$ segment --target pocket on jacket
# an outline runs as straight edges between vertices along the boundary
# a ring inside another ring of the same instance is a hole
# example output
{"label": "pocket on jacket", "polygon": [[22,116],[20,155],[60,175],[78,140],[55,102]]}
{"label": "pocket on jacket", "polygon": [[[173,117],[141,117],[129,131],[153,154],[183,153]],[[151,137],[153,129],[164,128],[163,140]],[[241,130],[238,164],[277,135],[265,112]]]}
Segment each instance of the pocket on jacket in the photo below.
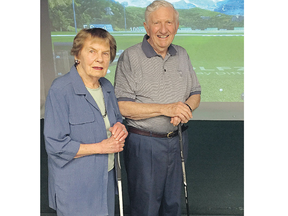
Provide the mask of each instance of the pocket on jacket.
{"label": "pocket on jacket", "polygon": [[90,123],[95,121],[94,115],[91,111],[91,113],[85,113],[79,112],[79,114],[70,114],[69,117],[69,123],[73,125],[83,124]]}
{"label": "pocket on jacket", "polygon": [[77,114],[73,113],[74,114],[69,115],[70,135],[71,139],[72,139],[81,143],[94,143],[95,141],[95,131],[97,131],[97,124],[95,124],[95,118],[93,113],[81,113]]}

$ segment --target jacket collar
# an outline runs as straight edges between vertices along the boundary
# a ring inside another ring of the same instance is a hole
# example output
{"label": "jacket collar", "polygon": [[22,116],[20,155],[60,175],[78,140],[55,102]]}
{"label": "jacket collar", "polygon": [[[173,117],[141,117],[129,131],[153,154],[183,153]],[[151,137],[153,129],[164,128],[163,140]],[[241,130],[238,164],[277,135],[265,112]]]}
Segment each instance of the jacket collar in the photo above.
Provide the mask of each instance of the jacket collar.
{"label": "jacket collar", "polygon": [[[70,75],[73,85],[73,89],[74,87],[75,94],[84,95],[85,95],[89,92],[88,91],[85,86],[75,66],[72,66],[71,70],[70,71]],[[104,85],[103,84],[105,78],[101,78],[100,77],[99,82],[102,88],[103,93],[104,95],[104,92],[110,93],[112,91]]]}
{"label": "jacket collar", "polygon": [[[76,95],[84,95],[87,101],[92,105],[98,110],[100,111],[99,107],[98,106],[93,98],[85,86],[83,81],[78,72],[75,66],[73,66],[70,71],[70,76],[72,81],[72,85],[74,89]],[[104,79],[106,78],[100,78],[99,80],[100,86],[101,84],[104,99],[106,108],[107,110],[107,103],[111,90],[104,83],[108,81]]]}
{"label": "jacket collar", "polygon": [[[142,45],[142,49],[145,54],[147,58],[150,58],[158,55],[153,48],[149,43],[147,40],[149,39],[149,36],[146,34],[143,39]],[[168,48],[168,53],[172,56],[176,55],[177,51],[176,50],[171,43],[170,46]]]}
{"label": "jacket collar", "polygon": [[70,75],[72,82],[75,93],[76,94],[82,95],[81,94],[85,95],[87,94],[87,90],[75,66],[72,66],[71,70],[70,71]]}

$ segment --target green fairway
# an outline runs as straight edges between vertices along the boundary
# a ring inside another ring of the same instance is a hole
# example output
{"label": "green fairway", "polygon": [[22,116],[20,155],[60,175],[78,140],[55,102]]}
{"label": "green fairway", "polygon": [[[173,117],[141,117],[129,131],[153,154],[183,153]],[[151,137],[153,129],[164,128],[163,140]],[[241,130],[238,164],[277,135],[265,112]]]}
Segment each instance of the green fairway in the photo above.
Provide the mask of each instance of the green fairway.
{"label": "green fairway", "polygon": [[182,46],[186,49],[190,57],[193,66],[202,88],[201,101],[204,102],[244,102],[241,98],[241,94],[244,93],[244,37],[230,36],[232,37],[215,37],[211,36],[207,37],[194,37],[176,36],[173,43]]}
{"label": "green fairway", "polygon": [[[190,57],[192,64],[202,87],[201,102],[243,102],[241,95],[244,91],[244,36],[182,36],[186,34],[177,34],[172,44],[180,45],[186,49]],[[118,36],[116,33],[114,36],[117,43],[117,50],[124,50],[133,45],[142,41],[143,36]],[[72,42],[75,36],[52,36],[52,44],[55,42]],[[116,64],[114,62],[109,68],[110,72],[105,76],[114,84],[114,76],[116,68]],[[64,33],[60,35],[72,35],[76,33]],[[61,34],[58,31],[57,34]]]}

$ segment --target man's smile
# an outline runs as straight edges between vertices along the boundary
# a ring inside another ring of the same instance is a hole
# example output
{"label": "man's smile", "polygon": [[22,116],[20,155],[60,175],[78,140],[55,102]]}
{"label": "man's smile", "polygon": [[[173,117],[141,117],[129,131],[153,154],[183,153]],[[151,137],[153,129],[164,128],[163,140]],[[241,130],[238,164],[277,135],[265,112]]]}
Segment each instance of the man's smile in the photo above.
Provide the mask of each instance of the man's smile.
{"label": "man's smile", "polygon": [[169,35],[162,35],[164,36],[160,35],[157,35],[158,38],[164,39],[169,37]]}

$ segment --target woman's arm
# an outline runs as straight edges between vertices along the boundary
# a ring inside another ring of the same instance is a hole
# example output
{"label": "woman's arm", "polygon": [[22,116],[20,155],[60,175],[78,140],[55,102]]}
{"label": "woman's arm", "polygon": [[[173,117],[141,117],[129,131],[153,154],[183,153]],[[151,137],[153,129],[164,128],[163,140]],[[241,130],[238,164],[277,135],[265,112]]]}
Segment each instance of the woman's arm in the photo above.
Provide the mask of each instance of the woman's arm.
{"label": "woman's arm", "polygon": [[99,143],[87,144],[80,144],[80,147],[77,153],[74,158],[79,158],[85,156],[96,154],[104,154],[115,153],[123,151],[124,143],[126,141],[118,141],[112,136],[109,138],[104,140]]}
{"label": "woman's arm", "polygon": [[119,122],[117,122],[114,126],[109,129],[112,134],[113,135],[109,138],[104,140],[98,143],[88,144],[80,144],[80,147],[77,153],[74,158],[78,158],[89,155],[98,154],[104,154],[115,153],[123,151],[123,149],[126,136],[127,137],[128,133],[126,130],[125,126]]}

